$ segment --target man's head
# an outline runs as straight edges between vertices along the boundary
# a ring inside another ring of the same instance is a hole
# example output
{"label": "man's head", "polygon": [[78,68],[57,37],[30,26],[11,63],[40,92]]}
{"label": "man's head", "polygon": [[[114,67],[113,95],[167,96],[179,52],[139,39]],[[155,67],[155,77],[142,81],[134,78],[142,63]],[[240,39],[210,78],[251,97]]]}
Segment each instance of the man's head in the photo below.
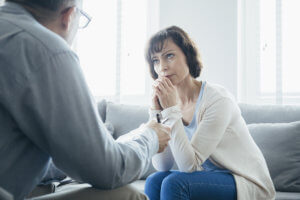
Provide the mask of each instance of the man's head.
{"label": "man's head", "polygon": [[82,6],[82,0],[6,0],[6,2],[12,2],[17,3],[21,5],[34,16],[35,19],[43,25],[52,31],[56,33],[66,40],[70,44],[71,44],[76,34],[78,28],[80,15],[80,9]]}

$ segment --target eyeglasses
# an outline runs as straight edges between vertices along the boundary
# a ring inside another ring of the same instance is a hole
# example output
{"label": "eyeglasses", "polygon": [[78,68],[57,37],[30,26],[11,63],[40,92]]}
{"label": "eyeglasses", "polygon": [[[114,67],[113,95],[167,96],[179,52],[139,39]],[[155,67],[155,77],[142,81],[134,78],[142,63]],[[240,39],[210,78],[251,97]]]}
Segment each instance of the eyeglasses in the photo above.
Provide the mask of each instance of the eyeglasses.
{"label": "eyeglasses", "polygon": [[82,10],[78,8],[77,9],[81,15],[79,21],[79,28],[82,29],[86,28],[90,22],[92,18],[85,12]]}

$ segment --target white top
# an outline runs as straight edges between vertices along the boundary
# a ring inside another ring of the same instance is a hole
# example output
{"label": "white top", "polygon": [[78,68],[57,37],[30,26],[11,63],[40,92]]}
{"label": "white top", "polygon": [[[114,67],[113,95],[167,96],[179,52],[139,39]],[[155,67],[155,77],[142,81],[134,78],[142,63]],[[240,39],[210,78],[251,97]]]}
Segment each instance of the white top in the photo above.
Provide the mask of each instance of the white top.
{"label": "white top", "polygon": [[[162,123],[172,127],[171,139],[168,147],[164,152],[155,155],[152,159],[153,166],[160,171],[165,171],[170,170],[175,161],[180,171],[187,172],[200,171],[204,169],[200,166],[209,158],[212,163],[221,168],[229,170],[234,176],[236,183],[238,200],[268,200],[275,199],[275,189],[273,184],[263,155],[251,136],[237,104],[232,96],[227,90],[220,86],[207,82],[205,86],[197,117],[198,127],[190,142],[185,132],[180,109],[177,105],[166,109],[161,112],[162,118]],[[154,117],[157,111],[150,111],[150,117]]]}

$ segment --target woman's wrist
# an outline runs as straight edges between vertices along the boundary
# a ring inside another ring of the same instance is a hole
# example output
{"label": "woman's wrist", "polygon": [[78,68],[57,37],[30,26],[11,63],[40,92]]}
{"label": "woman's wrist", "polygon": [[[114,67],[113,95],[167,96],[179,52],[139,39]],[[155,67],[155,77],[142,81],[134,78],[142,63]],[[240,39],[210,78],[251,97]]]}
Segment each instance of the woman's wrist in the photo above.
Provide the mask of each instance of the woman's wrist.
{"label": "woman's wrist", "polygon": [[156,119],[156,115],[158,114],[161,115],[161,110],[156,110],[151,108],[150,107],[148,111],[150,119]]}
{"label": "woman's wrist", "polygon": [[167,119],[168,118],[173,116],[177,117],[176,116],[180,117],[179,116],[181,117],[181,111],[178,105],[174,105],[174,106],[169,107],[161,111],[162,117]]}
{"label": "woman's wrist", "polygon": [[160,121],[160,122],[170,126],[170,127],[174,127],[173,126],[178,120],[182,118],[182,116],[180,108],[178,105],[174,105],[176,106],[169,107],[163,110],[155,110],[151,108],[149,108],[149,115],[151,120],[155,120],[157,119],[157,115],[159,115]]}
{"label": "woman's wrist", "polygon": [[164,109],[161,113],[162,123],[169,126],[170,128],[174,128],[173,127],[178,120],[181,120],[182,116],[182,114],[179,106],[177,105]]}
{"label": "woman's wrist", "polygon": [[160,111],[161,113],[162,109],[152,106],[149,108],[154,111]]}

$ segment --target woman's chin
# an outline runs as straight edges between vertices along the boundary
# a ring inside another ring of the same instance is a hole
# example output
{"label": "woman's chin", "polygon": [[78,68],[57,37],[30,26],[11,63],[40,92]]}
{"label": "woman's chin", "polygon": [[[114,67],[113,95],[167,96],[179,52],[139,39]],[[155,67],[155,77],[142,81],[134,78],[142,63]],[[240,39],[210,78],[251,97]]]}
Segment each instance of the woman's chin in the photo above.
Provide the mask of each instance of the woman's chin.
{"label": "woman's chin", "polygon": [[177,85],[177,81],[173,79],[174,80],[170,79],[171,83],[175,86]]}

